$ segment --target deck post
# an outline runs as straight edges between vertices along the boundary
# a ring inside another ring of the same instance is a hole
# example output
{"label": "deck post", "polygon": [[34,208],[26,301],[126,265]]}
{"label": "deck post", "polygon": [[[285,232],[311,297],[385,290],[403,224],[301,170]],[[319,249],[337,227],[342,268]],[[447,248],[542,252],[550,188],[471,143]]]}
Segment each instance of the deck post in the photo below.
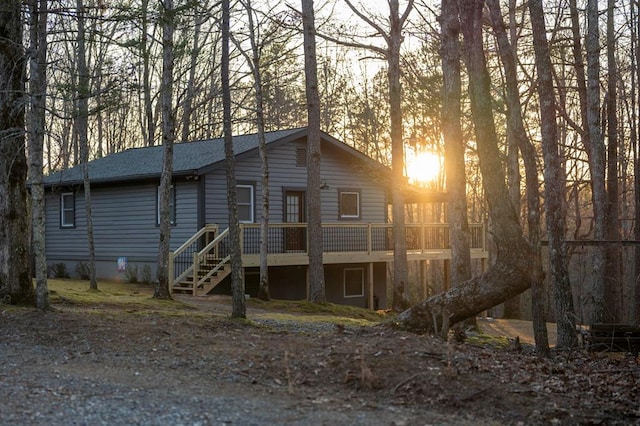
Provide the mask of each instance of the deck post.
{"label": "deck post", "polygon": [[426,280],[427,274],[427,261],[423,259],[419,261],[419,277],[423,292],[423,300],[427,299],[429,295],[428,291],[427,278]]}
{"label": "deck post", "polygon": [[372,253],[372,225],[373,224],[369,223],[367,225],[367,250],[368,250],[367,254],[370,256]]}
{"label": "deck post", "polygon": [[450,260],[448,259],[444,259],[443,262],[444,272],[443,270],[444,283],[444,287],[445,291],[449,290],[451,288],[450,275]]}
{"label": "deck post", "polygon": [[193,280],[192,295],[196,297],[196,291],[198,283],[199,277],[199,267],[198,254],[197,252],[192,256],[194,256],[193,265]]}
{"label": "deck post", "polygon": [[308,264],[306,267],[305,276],[305,280],[306,296],[305,298],[308,302],[310,299],[309,300],[310,290],[310,272]]}
{"label": "deck post", "polygon": [[369,309],[373,310],[375,309],[374,300],[374,265],[371,261],[369,264],[368,273],[368,303]]}
{"label": "deck post", "polygon": [[169,280],[169,293],[172,294],[173,292],[174,281],[175,277],[174,266],[174,252],[171,251],[169,254],[168,274]]}

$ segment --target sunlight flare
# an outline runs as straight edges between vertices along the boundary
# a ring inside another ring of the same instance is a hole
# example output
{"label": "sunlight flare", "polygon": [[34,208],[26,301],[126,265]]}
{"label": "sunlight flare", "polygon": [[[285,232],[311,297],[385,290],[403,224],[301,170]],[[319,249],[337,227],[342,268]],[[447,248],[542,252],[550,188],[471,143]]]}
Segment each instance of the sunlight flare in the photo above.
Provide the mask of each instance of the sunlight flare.
{"label": "sunlight flare", "polygon": [[441,159],[437,154],[431,151],[424,151],[417,154],[418,155],[412,153],[407,155],[407,176],[412,183],[424,184],[433,182],[439,176],[441,169]]}

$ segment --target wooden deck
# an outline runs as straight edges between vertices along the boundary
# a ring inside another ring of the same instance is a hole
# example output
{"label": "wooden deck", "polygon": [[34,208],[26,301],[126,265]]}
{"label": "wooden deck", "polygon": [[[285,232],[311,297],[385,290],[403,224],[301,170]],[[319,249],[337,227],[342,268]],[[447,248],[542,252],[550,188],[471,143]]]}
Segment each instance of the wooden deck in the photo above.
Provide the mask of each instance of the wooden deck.
{"label": "wooden deck", "polygon": [[[227,229],[220,231],[217,225],[206,225],[177,250],[171,254],[170,265],[173,289],[189,291],[195,294],[206,294],[229,274],[229,235]],[[323,263],[328,264],[393,262],[393,224],[353,223],[324,223],[323,227]],[[268,266],[285,266],[308,265],[307,223],[275,223],[268,226]],[[452,258],[449,246],[449,229],[447,224],[408,224],[405,229],[408,261],[445,260]],[[240,224],[240,235],[243,267],[258,267],[260,259],[260,224]],[[475,259],[488,259],[484,224],[471,224],[471,257]]]}

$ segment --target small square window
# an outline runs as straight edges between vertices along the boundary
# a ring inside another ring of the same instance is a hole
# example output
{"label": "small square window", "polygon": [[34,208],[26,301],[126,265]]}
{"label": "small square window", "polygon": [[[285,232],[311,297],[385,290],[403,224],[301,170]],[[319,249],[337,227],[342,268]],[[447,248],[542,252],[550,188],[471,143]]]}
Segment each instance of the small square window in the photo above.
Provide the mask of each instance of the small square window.
{"label": "small square window", "polygon": [[354,191],[341,190],[339,193],[339,214],[340,218],[347,219],[360,219],[360,192]]}
{"label": "small square window", "polygon": [[344,298],[357,297],[364,297],[364,268],[346,268],[343,270],[344,282]]}
{"label": "small square window", "polygon": [[238,219],[240,223],[254,223],[254,189],[253,185],[237,185],[237,199],[238,215]]}
{"label": "small square window", "polygon": [[[173,184],[170,188],[169,197],[169,220],[171,225],[175,225],[176,221],[176,196]],[[157,195],[157,224],[160,225],[160,192],[161,188],[158,186]]]}
{"label": "small square window", "polygon": [[62,193],[61,196],[60,221],[61,227],[68,227],[70,228],[75,227],[75,193]]}

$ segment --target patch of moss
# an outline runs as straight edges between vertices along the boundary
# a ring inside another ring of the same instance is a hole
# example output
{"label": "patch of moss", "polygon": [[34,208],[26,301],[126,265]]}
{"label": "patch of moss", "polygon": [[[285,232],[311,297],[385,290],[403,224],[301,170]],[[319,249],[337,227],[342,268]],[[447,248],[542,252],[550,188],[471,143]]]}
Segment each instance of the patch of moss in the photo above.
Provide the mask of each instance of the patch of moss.
{"label": "patch of moss", "polygon": [[319,304],[306,301],[299,301],[277,300],[264,301],[257,299],[250,299],[249,303],[253,306],[266,310],[283,311],[291,313],[298,313],[327,316],[334,316],[354,319],[365,320],[369,322],[380,322],[389,320],[391,314],[384,311],[374,311],[367,309],[358,307],[328,303]]}
{"label": "patch of moss", "polygon": [[508,338],[504,336],[496,336],[487,334],[479,333],[480,334],[468,335],[466,339],[465,338],[465,343],[476,346],[487,347],[487,346],[499,349],[509,348],[510,342]]}

